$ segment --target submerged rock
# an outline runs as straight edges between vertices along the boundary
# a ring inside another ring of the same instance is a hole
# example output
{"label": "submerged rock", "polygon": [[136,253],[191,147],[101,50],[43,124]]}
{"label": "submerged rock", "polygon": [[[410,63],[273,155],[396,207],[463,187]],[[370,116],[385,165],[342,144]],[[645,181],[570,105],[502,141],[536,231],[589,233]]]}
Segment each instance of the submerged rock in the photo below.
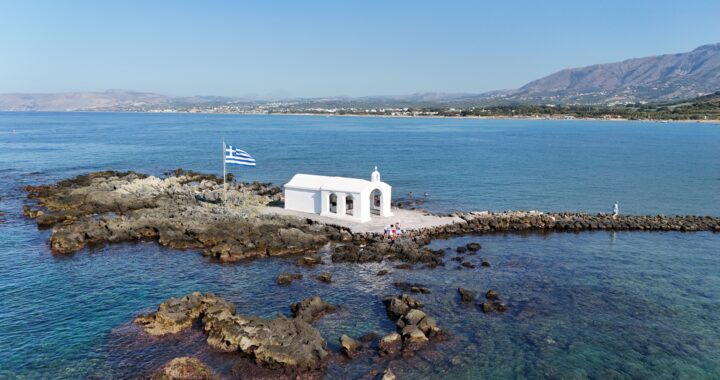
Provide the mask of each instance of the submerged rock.
{"label": "submerged rock", "polygon": [[151,335],[160,335],[178,332],[191,327],[194,321],[201,321],[208,336],[207,343],[214,348],[227,352],[241,352],[254,358],[257,364],[272,367],[278,366],[309,370],[318,370],[323,367],[328,354],[325,342],[317,330],[301,319],[289,319],[281,316],[271,319],[240,315],[236,314],[234,305],[210,293],[203,294],[196,292],[178,299],[172,298],[162,303],[156,312],[136,318],[135,322]]}
{"label": "submerged rock", "polygon": [[481,304],[481,308],[484,313],[489,313],[495,310],[495,307],[493,303],[491,302],[485,302]]}
{"label": "submerged rock", "polygon": [[499,299],[499,297],[496,291],[492,289],[491,289],[487,291],[486,295],[486,299],[491,300],[495,300]]}
{"label": "submerged rock", "polygon": [[474,252],[478,251],[481,249],[481,245],[480,244],[475,242],[471,242],[466,245],[467,250]]}
{"label": "submerged rock", "polygon": [[291,305],[291,310],[296,320],[297,319],[305,322],[310,323],[320,318],[325,315],[336,311],[336,307],[325,302],[318,296],[304,298],[302,301]]}
{"label": "submerged rock", "polygon": [[471,291],[461,287],[457,289],[459,293],[461,298],[461,301],[466,303],[474,301],[475,297],[475,293]]}
{"label": "submerged rock", "polygon": [[481,304],[481,308],[484,313],[489,313],[493,311],[504,312],[507,310],[507,305],[501,302],[499,296],[495,290],[489,289],[485,295],[486,301]]}
{"label": "submerged rock", "polygon": [[180,357],[171,360],[151,375],[150,380],[209,380],[220,379],[220,377],[209,367],[196,358],[190,357]]}
{"label": "submerged rock", "polygon": [[428,294],[432,293],[429,288],[422,284],[416,283],[398,282],[394,282],[393,285],[400,290],[414,292],[412,293],[417,293]]}
{"label": "submerged rock", "polygon": [[305,256],[296,260],[296,265],[301,266],[313,266],[317,265],[322,264],[322,260],[320,257],[316,256]]}
{"label": "submerged rock", "polygon": [[277,276],[276,281],[277,285],[284,285],[292,283],[293,280],[298,280],[303,278],[303,274],[291,273],[282,273]]}
{"label": "submerged rock", "polygon": [[329,283],[333,282],[332,281],[332,274],[328,272],[324,272],[317,276],[317,279],[322,282]]}

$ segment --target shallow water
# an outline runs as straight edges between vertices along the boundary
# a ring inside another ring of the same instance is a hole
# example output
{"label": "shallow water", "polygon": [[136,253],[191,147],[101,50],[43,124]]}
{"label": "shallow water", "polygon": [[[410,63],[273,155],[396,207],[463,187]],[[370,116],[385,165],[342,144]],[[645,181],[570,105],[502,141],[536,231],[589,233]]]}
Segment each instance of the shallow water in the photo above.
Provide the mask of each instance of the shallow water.
{"label": "shallow water", "polygon": [[[717,378],[720,371],[720,233],[684,233],[599,232],[538,235],[492,235],[434,241],[433,248],[455,247],[470,241],[481,241],[483,249],[469,261],[489,260],[493,267],[457,270],[450,251],[445,269],[405,271],[394,269],[391,263],[327,265],[312,269],[296,268],[291,257],[232,264],[213,264],[194,251],[170,250],[151,242],[90,248],[70,257],[52,256],[47,247],[49,232],[22,218],[23,185],[51,182],[70,175],[98,169],[141,169],[152,174],[176,167],[218,171],[220,137],[252,152],[261,164],[256,170],[236,170],[243,178],[284,182],[296,171],[362,176],[376,163],[397,193],[430,191],[428,207],[435,210],[523,208],[600,211],[618,197],[624,212],[720,215],[720,127],[710,125],[680,124],[353,118],[108,114],[4,114],[0,114],[0,212],[0,261],[0,378],[125,378],[149,372],[173,357],[194,353],[221,371],[228,371],[234,357],[209,350],[198,331],[163,339],[147,337],[130,323],[136,314],[153,309],[164,299],[194,291],[212,291],[237,303],[239,312],[270,317],[278,313],[289,314],[289,304],[314,293],[342,308],[315,323],[333,351],[341,333],[357,337],[371,331],[382,333],[394,330],[381,302],[382,295],[398,293],[391,282],[401,280],[427,284],[434,293],[417,296],[427,303],[426,309],[450,334],[450,339],[419,353],[414,359],[375,362],[368,356],[349,363],[333,362],[328,369],[328,378],[355,378],[388,365],[404,378]],[[483,314],[477,306],[459,304],[457,286],[483,291],[495,287],[510,308],[507,313]],[[276,274],[285,270],[303,272],[307,277],[284,288],[273,284]],[[332,271],[335,283],[328,285],[314,279],[315,273]],[[388,267],[394,274],[379,278],[374,273]]]}

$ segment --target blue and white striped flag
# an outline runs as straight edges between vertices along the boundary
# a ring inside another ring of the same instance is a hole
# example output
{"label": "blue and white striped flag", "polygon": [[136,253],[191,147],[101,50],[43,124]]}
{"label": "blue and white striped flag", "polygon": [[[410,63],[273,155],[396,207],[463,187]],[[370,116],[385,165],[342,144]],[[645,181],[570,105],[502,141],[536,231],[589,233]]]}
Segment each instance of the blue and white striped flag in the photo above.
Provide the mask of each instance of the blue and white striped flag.
{"label": "blue and white striped flag", "polygon": [[256,163],[255,159],[246,152],[234,146],[226,144],[225,149],[225,162],[228,164],[235,164],[239,165],[255,167]]}

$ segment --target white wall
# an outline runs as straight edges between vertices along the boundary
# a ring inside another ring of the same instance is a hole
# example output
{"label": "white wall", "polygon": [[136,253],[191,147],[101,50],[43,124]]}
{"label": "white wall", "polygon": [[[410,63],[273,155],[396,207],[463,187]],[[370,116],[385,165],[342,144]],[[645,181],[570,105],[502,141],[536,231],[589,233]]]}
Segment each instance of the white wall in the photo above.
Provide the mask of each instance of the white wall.
{"label": "white wall", "polygon": [[[391,187],[384,183],[374,183],[372,187],[368,187],[364,189],[360,193],[322,190],[311,190],[288,187],[285,188],[285,208],[298,211],[317,214],[325,216],[346,219],[352,219],[361,222],[365,222],[371,220],[372,216],[370,212],[370,194],[372,190],[377,189],[382,192],[382,200],[380,216],[385,217],[389,217],[393,215],[391,209]],[[354,199],[354,212],[352,216],[345,214],[345,199],[352,195]],[[329,213],[329,196],[334,193],[338,197],[337,213]]]}
{"label": "white wall", "polygon": [[285,191],[285,208],[304,212],[320,214],[321,212],[321,205],[320,192],[311,190],[306,190],[286,188]]}

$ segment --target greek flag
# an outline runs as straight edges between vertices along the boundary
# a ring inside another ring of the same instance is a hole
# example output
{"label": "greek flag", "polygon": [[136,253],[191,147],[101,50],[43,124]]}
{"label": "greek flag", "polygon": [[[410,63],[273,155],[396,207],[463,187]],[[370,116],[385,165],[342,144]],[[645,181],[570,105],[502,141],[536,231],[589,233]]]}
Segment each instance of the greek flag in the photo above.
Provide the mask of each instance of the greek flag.
{"label": "greek flag", "polygon": [[235,164],[239,165],[255,167],[256,163],[255,159],[246,152],[232,145],[225,144],[225,162],[228,164]]}

